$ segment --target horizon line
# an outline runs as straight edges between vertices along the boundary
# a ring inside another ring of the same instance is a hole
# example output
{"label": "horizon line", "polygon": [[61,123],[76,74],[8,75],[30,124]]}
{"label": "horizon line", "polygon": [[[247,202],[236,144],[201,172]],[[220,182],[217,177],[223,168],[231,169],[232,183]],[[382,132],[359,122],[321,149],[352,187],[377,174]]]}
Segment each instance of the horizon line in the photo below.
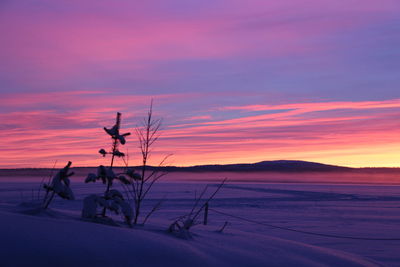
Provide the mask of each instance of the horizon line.
{"label": "horizon line", "polygon": [[[266,160],[254,162],[249,162],[225,163],[221,164],[217,163],[212,163],[192,165],[168,165],[164,166],[146,165],[149,167],[157,167],[161,168],[166,167],[186,168],[204,166],[223,166],[230,165],[255,164],[263,162],[276,162],[280,161],[297,162],[304,162],[313,163],[331,166],[347,168],[352,169],[363,169],[367,168],[384,169],[400,169],[400,166],[357,166],[359,167],[340,165],[332,164],[313,161],[299,160],[285,160],[282,159],[278,160]],[[0,170],[27,169],[52,169],[55,167],[0,167]],[[71,168],[96,168],[100,165],[94,166],[88,165],[86,166],[75,166]],[[126,165],[114,165],[113,167],[121,168],[122,167],[127,167]],[[143,165],[128,165],[128,167],[138,167]],[[55,169],[62,168],[60,167],[56,167]]]}

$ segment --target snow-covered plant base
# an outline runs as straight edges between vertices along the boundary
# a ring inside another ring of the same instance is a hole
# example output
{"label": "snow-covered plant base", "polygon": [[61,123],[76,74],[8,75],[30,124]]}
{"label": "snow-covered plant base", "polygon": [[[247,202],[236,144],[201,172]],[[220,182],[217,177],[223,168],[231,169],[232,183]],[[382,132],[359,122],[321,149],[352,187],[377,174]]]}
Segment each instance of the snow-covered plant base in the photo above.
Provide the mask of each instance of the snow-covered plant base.
{"label": "snow-covered plant base", "polygon": [[198,218],[201,212],[206,212],[208,216],[208,207],[210,202],[216,195],[225,183],[227,179],[225,178],[217,187],[213,193],[207,198],[204,198],[208,188],[206,185],[203,190],[199,196],[194,202],[192,208],[190,212],[184,215],[179,217],[175,220],[171,224],[168,229],[168,232],[172,233],[179,237],[189,239],[187,238],[191,238],[190,229],[194,226],[200,224],[198,221]]}
{"label": "snow-covered plant base", "polygon": [[109,191],[103,196],[99,196],[94,194],[88,196],[84,198],[83,203],[82,218],[87,219],[93,219],[95,220],[99,218],[99,214],[103,218],[99,212],[99,208],[105,208],[117,214],[121,213],[124,217],[125,221],[130,226],[133,218],[133,212],[132,208],[128,202],[124,200],[123,195],[117,190],[113,189]]}
{"label": "snow-covered plant base", "polygon": [[190,228],[195,225],[194,221],[190,218],[188,218],[181,220],[177,220],[175,221],[169,226],[168,231],[178,237],[185,239],[190,239],[192,238],[192,234],[190,232]]}

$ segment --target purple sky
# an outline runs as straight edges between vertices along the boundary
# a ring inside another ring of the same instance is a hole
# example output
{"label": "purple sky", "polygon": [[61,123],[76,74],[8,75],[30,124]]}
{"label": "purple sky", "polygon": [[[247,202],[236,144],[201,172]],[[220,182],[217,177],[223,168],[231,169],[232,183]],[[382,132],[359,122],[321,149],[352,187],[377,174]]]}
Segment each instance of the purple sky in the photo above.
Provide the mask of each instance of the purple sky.
{"label": "purple sky", "polygon": [[[393,0],[356,0],[336,1],[330,0],[230,1],[161,1],[89,1],[68,0],[4,1],[0,1],[0,28],[1,38],[0,61],[0,111],[2,138],[0,145],[4,152],[0,157],[0,167],[51,166],[54,160],[64,161],[71,159],[78,165],[95,165],[99,160],[96,150],[109,141],[100,128],[112,125],[116,110],[123,112],[123,124],[129,130],[135,126],[154,97],[156,114],[164,119],[164,133],[155,154],[174,153],[174,165],[245,162],[278,159],[299,159],[352,166],[399,166],[400,132],[400,2]],[[134,151],[137,145],[131,137],[129,150]]]}

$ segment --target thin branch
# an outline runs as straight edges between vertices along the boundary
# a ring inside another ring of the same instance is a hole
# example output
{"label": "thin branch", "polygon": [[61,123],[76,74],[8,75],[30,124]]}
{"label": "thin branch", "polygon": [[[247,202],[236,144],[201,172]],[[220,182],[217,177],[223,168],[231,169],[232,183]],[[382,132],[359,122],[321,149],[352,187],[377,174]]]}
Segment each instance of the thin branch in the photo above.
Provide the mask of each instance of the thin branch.
{"label": "thin branch", "polygon": [[227,179],[226,177],[219,185],[215,191],[207,200],[202,206],[195,214],[192,219],[193,219],[193,221],[195,220],[200,213],[203,208],[205,207],[206,203],[207,203],[213,199],[214,197],[222,187],[226,181]]}
{"label": "thin branch", "polygon": [[146,215],[145,219],[144,219],[142,224],[145,224],[149,218],[153,213],[161,208],[161,204],[163,203],[164,199],[161,200],[156,203],[156,205],[154,205],[150,212]]}
{"label": "thin branch", "polygon": [[[57,161],[56,159],[51,170],[48,180],[48,184],[50,184],[51,179],[53,175],[54,170],[57,163]],[[44,183],[44,179],[46,178],[43,177],[39,186],[38,195],[38,200],[40,200],[40,193]],[[47,191],[45,196],[44,199],[48,198],[47,197],[48,191]]]}
{"label": "thin branch", "polygon": [[147,188],[143,194],[142,198],[143,200],[155,182],[157,181],[164,176],[168,174],[167,173],[163,173],[161,174],[152,180]]}
{"label": "thin branch", "polygon": [[[158,167],[162,167],[166,160],[174,154],[169,154],[167,155],[166,155],[156,168]],[[146,182],[149,180],[150,180],[150,178],[158,172],[160,171],[156,169],[154,169],[150,175],[145,179],[145,183]]]}
{"label": "thin branch", "polygon": [[209,185],[206,185],[199,196],[199,198],[195,198],[196,200],[195,204],[194,204],[190,213],[189,214],[189,218],[192,215],[198,204],[207,190],[208,186]]}

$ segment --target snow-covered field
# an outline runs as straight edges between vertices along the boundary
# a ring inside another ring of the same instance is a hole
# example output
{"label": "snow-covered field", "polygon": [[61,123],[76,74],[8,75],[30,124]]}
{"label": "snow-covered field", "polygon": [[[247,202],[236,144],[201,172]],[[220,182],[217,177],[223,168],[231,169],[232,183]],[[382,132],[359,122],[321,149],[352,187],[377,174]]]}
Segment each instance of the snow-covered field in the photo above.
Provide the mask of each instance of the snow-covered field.
{"label": "snow-covered field", "polygon": [[[190,211],[195,199],[207,183],[164,180],[156,185],[145,204],[146,211],[163,199],[161,210],[157,211],[145,227],[115,227],[85,222],[80,219],[83,198],[89,194],[103,192],[103,184],[83,184],[84,177],[75,176],[71,178],[76,200],[69,201],[56,198],[49,211],[35,216],[27,215],[28,203],[36,199],[41,177],[0,177],[0,224],[1,248],[0,252],[1,266],[55,266],[117,266],[294,266],[366,266],[371,265],[400,266],[400,186],[392,185],[362,185],[274,183],[227,183],[211,203],[208,226],[198,225],[193,228],[193,238],[189,240],[180,239],[169,234],[165,231],[173,219]],[[325,235],[336,235],[346,237],[399,240],[370,240],[321,236],[268,227],[264,224]],[[222,233],[217,232],[227,220],[228,224]],[[215,188],[215,183],[209,187],[210,194]]]}

